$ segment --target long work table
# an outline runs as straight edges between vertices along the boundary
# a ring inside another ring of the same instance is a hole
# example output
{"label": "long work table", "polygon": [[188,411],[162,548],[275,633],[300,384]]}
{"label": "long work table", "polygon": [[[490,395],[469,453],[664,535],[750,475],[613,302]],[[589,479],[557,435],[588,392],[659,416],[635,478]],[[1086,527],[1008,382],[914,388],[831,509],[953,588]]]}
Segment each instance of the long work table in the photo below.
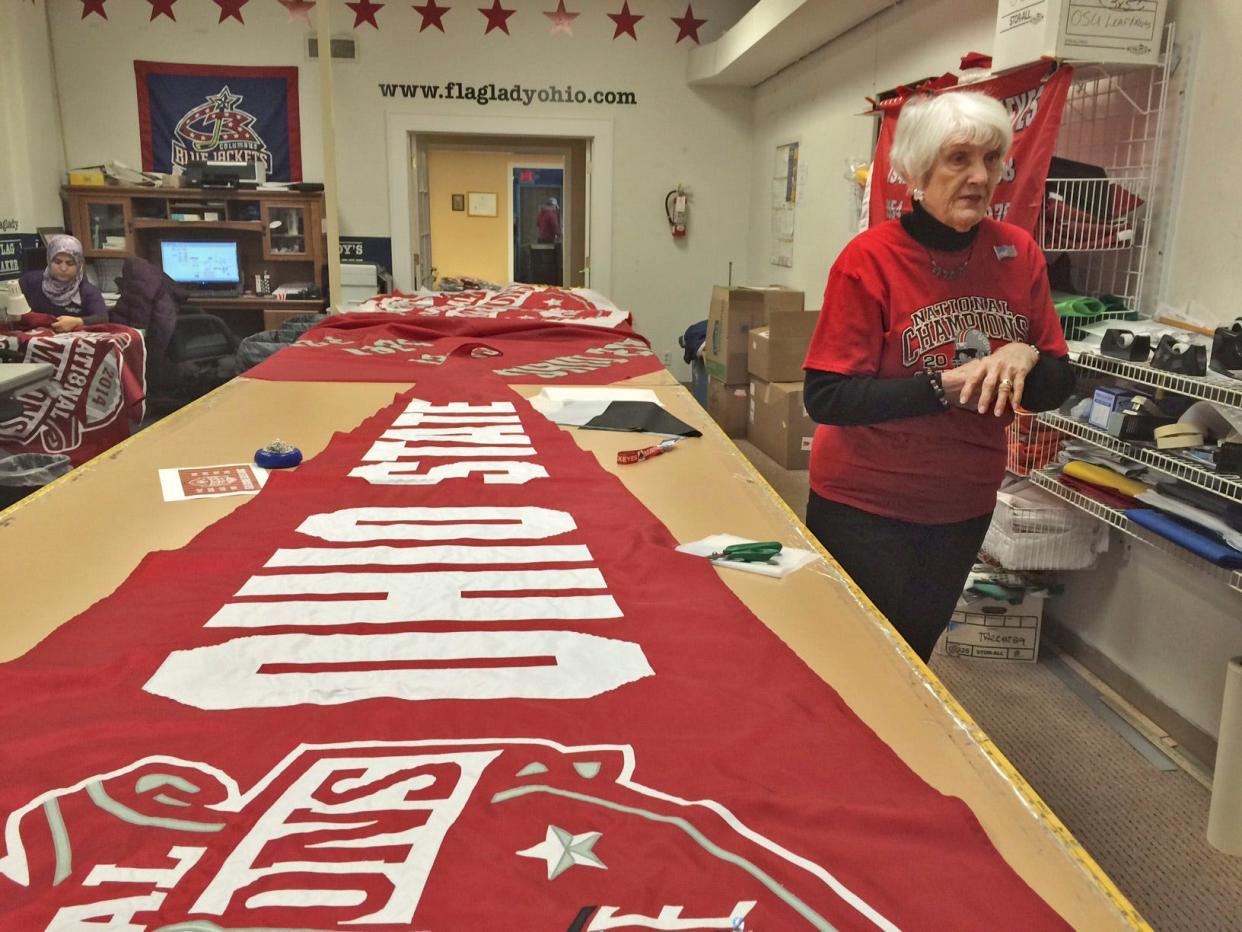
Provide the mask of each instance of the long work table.
{"label": "long work table", "polygon": [[[617,465],[616,452],[644,445],[645,440],[633,434],[563,428],[533,442],[546,448],[566,436],[645,507],[676,541],[684,542],[724,532],[760,540],[777,539],[786,545],[816,551],[817,561],[779,580],[720,567],[713,570],[727,590],[831,689],[854,716],[916,776],[936,792],[962,800],[1001,859],[1065,924],[1083,930],[1146,928],[1143,921],[1082,848],[930,671],[912,655],[889,625],[811,537],[775,493],[693,399],[668,373],[659,373],[620,384],[650,388],[670,412],[702,431],[702,437],[683,440],[669,453],[635,465]],[[0,514],[0,542],[10,569],[0,641],[0,660],[30,662],[43,650],[57,648],[62,626],[87,610],[104,611],[111,602],[95,605],[120,588],[142,563],[162,551],[177,552],[190,545],[222,549],[227,521],[280,492],[270,484],[254,498],[240,496],[165,503],[156,472],[159,468],[248,462],[256,450],[278,437],[298,444],[308,460],[290,479],[309,468],[338,432],[349,433],[411,389],[417,399],[419,385],[384,383],[277,382],[238,378],[140,433]],[[894,896],[892,876],[901,877],[908,867],[912,878],[911,897],[926,897],[917,876],[919,865],[893,864],[894,874],[882,879],[891,892],[869,888],[865,880],[833,879],[833,889],[856,907],[828,917],[812,897],[797,895],[799,880],[787,882],[762,859],[775,851],[787,863],[803,864],[799,851],[815,845],[797,833],[747,860],[754,878],[766,877],[759,886],[781,899],[780,907],[798,912],[811,928],[917,928],[919,919],[902,921],[876,902]],[[590,818],[548,817],[548,837],[515,838],[504,850],[517,853],[512,871],[531,865],[550,889],[562,891],[619,872],[623,856],[607,844],[611,835]],[[692,916],[714,911],[703,907],[715,880],[703,880],[703,897],[695,900],[697,860],[671,858],[667,873],[688,877],[685,900],[669,899],[667,905],[641,904],[651,924],[624,924],[624,914],[639,915],[638,906],[582,900],[579,906],[550,918],[545,929],[644,928],[721,928],[717,925],[677,925]],[[162,886],[113,884],[113,897],[132,891],[150,898],[137,911],[134,928],[147,928],[141,909],[155,909],[158,901],[167,907],[198,870],[210,865],[216,879],[194,893],[193,908],[200,919],[219,918],[230,901],[219,886],[254,832],[224,854],[205,844],[198,869],[184,842],[176,849],[180,861],[159,864],[169,880]],[[286,922],[288,910],[345,909],[353,895],[343,882],[329,881],[317,900],[303,889],[297,896],[273,884],[280,858],[255,859],[249,862],[250,891],[240,925],[252,925],[265,907]],[[644,812],[649,823],[666,829],[680,821],[672,815],[656,815],[691,791],[661,791],[660,774],[647,769],[658,755],[638,745],[637,759],[622,767],[617,787],[648,777],[657,790],[643,791],[643,805],[626,796],[610,804],[612,814]],[[34,880],[40,862],[31,851],[38,843],[39,834],[0,811],[0,820],[7,819],[5,858],[0,858],[0,887],[26,876],[25,891]],[[654,649],[647,650],[653,675],[638,683],[615,688],[608,726],[599,728],[600,740],[623,745],[626,691],[637,697],[643,684],[663,680],[676,683],[680,674]],[[755,928],[768,932],[789,927],[763,898],[740,894],[714,912],[740,928]],[[763,799],[780,799],[782,782],[799,786],[809,765],[792,756],[796,766],[786,773],[773,761],[773,778],[758,781],[764,788],[752,801],[741,790],[723,789],[736,806],[762,820]],[[421,909],[435,910],[447,894],[435,882],[462,870],[450,835],[436,835],[440,861],[422,892]],[[945,900],[986,901],[988,893],[977,888],[980,879],[963,872],[954,862],[935,865]],[[747,839],[731,847],[712,828],[684,827],[680,839],[710,835],[714,847],[728,849],[738,858],[764,833],[738,828],[744,817],[721,816]],[[64,785],[54,794],[36,799],[45,809],[56,802],[65,815],[77,817],[78,799],[70,794],[84,786],[81,775],[67,771]],[[390,900],[389,905],[330,928],[406,928]],[[279,786],[279,779],[265,777],[248,791],[246,778],[238,776],[238,805],[215,800],[215,809],[233,812]],[[357,740],[364,741],[379,737],[367,723],[382,721],[380,699],[372,698],[357,708]],[[745,723],[726,717],[701,721],[701,730],[731,734],[729,748],[741,747]],[[866,821],[867,845],[881,862],[891,856],[887,837]],[[878,779],[889,765],[881,755],[850,778],[848,784],[861,794],[873,766]],[[807,812],[807,822],[839,819],[843,826],[859,816],[834,809],[826,799],[824,811]],[[704,765],[728,772],[730,758],[720,759],[709,744],[685,753],[701,756]],[[669,603],[663,624],[674,630],[683,616],[693,615],[693,606]],[[765,701],[764,691],[744,685],[760,671],[738,669],[739,685],[758,706]],[[541,791],[581,802],[590,795],[558,788],[550,772]],[[162,777],[146,774],[144,788],[163,778],[169,786],[187,786],[185,771],[170,771]],[[351,764],[353,777],[342,777],[332,799],[349,799],[348,781],[375,764]],[[301,863],[310,874],[308,849],[290,844],[281,856]],[[467,919],[463,925],[425,923],[417,912],[409,928],[481,928]],[[110,632],[97,626],[76,635],[90,643],[107,644]],[[326,510],[337,506],[331,486],[324,484],[313,506]],[[828,752],[812,764],[828,773],[847,767]],[[413,829],[396,816],[388,829],[392,845]],[[307,747],[327,746],[318,723],[307,726]],[[716,635],[709,624],[705,629],[688,629],[706,651]],[[436,701],[446,734],[457,720],[448,703]],[[339,800],[335,809],[325,803],[321,817],[326,825],[349,807]],[[497,889],[507,890],[517,882],[506,867],[498,869]],[[456,888],[456,897],[488,897],[486,891],[466,885]],[[664,709],[671,730],[682,726],[679,706]],[[435,915],[474,915],[461,898],[455,906]],[[479,486],[488,494],[516,496],[514,486]],[[512,386],[516,394],[528,398],[540,390],[538,385]],[[610,701],[576,698],[570,705],[585,714],[591,703]],[[654,532],[643,531],[648,540],[635,545],[635,560],[646,551]],[[126,799],[117,800],[118,812],[139,809],[139,804]],[[26,874],[16,867],[15,845],[22,848]],[[576,726],[566,719],[562,736],[578,736]],[[946,913],[946,927],[963,928],[955,914]],[[86,742],[89,732],[66,735],[65,741]],[[37,684],[36,671],[18,665],[18,671]],[[355,625],[336,637],[354,637],[365,626]],[[730,622],[722,617],[720,638],[729,638]],[[96,883],[107,878],[109,869],[96,866]],[[607,535],[623,535],[625,527],[608,525]],[[5,681],[10,691],[24,682],[21,676]],[[697,651],[693,641],[679,647],[687,656]],[[278,627],[276,637],[297,637],[286,627]],[[39,703],[26,696],[32,715],[38,715]],[[101,674],[124,679],[124,671],[119,668]],[[378,893],[366,886],[368,909]],[[112,796],[117,796],[117,778],[107,785]],[[919,832],[919,818],[912,814],[911,831]],[[199,543],[190,543],[212,525],[216,525]],[[75,876],[67,863],[57,876]],[[599,560],[604,575],[609,578],[611,565]],[[821,876],[814,865],[802,864],[811,875]],[[753,740],[760,745],[771,738],[756,733]],[[758,653],[754,662],[764,664],[769,653]],[[611,511],[598,519],[604,525],[613,520]],[[514,795],[534,788],[519,787],[505,792]],[[297,928],[320,926],[306,918]],[[523,426],[533,414],[527,409],[521,414]],[[505,732],[506,721],[497,721],[496,732]],[[10,758],[3,771],[22,764]],[[516,921],[506,928],[534,928]],[[515,797],[498,792],[491,801]],[[623,576],[625,570],[613,568],[612,578]],[[388,882],[400,887],[401,882],[394,873]],[[467,815],[459,815],[459,826],[467,825]],[[722,616],[733,611],[722,601]],[[445,811],[438,805],[431,822]],[[447,490],[443,500],[458,502]],[[320,706],[326,716],[336,707]],[[728,807],[710,806],[718,815]],[[513,622],[524,631],[530,622]],[[231,782],[220,776],[221,785],[232,787]],[[669,550],[669,559],[685,559]],[[557,769],[545,760],[537,766]],[[184,579],[184,586],[193,587],[194,579]],[[88,658],[81,656],[77,662],[88,666]],[[431,821],[417,830],[429,832]],[[174,702],[161,700],[173,712]],[[220,789],[221,800],[232,794]],[[57,847],[58,871],[63,864]],[[466,752],[456,752],[460,764]],[[543,877],[545,855],[548,879]]]}

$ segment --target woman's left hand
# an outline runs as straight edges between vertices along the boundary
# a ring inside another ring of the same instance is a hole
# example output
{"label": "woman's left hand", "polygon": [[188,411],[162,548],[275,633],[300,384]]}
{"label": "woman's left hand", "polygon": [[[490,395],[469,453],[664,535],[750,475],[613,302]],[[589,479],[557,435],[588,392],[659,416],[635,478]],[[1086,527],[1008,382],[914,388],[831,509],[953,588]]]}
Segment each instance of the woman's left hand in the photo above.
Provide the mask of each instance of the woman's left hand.
{"label": "woman's left hand", "polygon": [[75,331],[83,327],[84,325],[82,318],[71,315],[63,315],[57,317],[51,326],[54,331],[58,333],[65,333]]}
{"label": "woman's left hand", "polygon": [[962,391],[962,397],[975,397],[978,413],[985,414],[990,408],[995,416],[1000,417],[1009,406],[1015,408],[1020,405],[1026,376],[1036,364],[1039,357],[1038,350],[1029,343],[1008,343],[993,352],[988,356],[978,359]]}

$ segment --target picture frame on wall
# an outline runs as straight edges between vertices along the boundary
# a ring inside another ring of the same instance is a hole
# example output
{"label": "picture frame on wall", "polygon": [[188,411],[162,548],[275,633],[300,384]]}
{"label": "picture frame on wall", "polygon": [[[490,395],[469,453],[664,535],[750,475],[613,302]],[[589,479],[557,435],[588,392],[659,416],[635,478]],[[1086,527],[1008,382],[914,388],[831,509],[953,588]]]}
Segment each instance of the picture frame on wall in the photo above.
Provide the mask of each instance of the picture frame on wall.
{"label": "picture frame on wall", "polygon": [[493,217],[497,216],[497,197],[496,193],[468,192],[467,210],[468,216],[474,216]]}
{"label": "picture frame on wall", "polygon": [[452,211],[464,211],[466,207],[465,201],[466,199],[464,194],[451,194],[451,207]]}

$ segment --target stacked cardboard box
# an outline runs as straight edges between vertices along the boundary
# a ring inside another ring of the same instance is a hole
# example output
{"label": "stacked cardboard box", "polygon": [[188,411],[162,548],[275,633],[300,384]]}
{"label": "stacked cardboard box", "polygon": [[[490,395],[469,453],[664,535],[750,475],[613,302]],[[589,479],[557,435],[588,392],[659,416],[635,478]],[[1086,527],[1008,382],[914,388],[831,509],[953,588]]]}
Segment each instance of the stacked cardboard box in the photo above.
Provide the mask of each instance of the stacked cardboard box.
{"label": "stacked cardboard box", "polygon": [[803,404],[803,382],[767,382],[754,377],[750,384],[750,406],[747,428],[747,438],[757,447],[785,469],[808,469],[810,452],[815,426]]}
{"label": "stacked cardboard box", "polygon": [[770,315],[781,312],[802,311],[804,297],[802,292],[777,286],[761,288],[742,287],[732,288],[717,286],[713,290],[709,313],[704,355],[705,365],[709,377],[708,396],[708,410],[729,436],[744,436],[747,428],[747,399],[749,338],[751,329],[767,325]]}
{"label": "stacked cardboard box", "polygon": [[751,378],[747,434],[752,443],[786,469],[808,469],[811,442],[815,426],[807,414],[803,400],[803,363],[818,317],[815,312],[796,311],[772,311],[767,326],[751,329],[749,338],[748,367]]}

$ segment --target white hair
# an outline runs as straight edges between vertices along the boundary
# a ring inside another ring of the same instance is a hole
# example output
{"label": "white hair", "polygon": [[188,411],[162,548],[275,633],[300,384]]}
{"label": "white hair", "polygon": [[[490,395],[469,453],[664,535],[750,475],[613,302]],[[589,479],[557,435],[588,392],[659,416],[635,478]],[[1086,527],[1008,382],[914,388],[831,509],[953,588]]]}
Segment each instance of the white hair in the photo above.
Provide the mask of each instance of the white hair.
{"label": "white hair", "polygon": [[919,187],[927,178],[942,148],[947,145],[964,143],[998,149],[1003,157],[1012,145],[1013,133],[1009,112],[1001,102],[986,94],[978,92],[948,92],[936,96],[911,98],[901,108],[890,153],[890,162],[893,169],[911,187]]}

